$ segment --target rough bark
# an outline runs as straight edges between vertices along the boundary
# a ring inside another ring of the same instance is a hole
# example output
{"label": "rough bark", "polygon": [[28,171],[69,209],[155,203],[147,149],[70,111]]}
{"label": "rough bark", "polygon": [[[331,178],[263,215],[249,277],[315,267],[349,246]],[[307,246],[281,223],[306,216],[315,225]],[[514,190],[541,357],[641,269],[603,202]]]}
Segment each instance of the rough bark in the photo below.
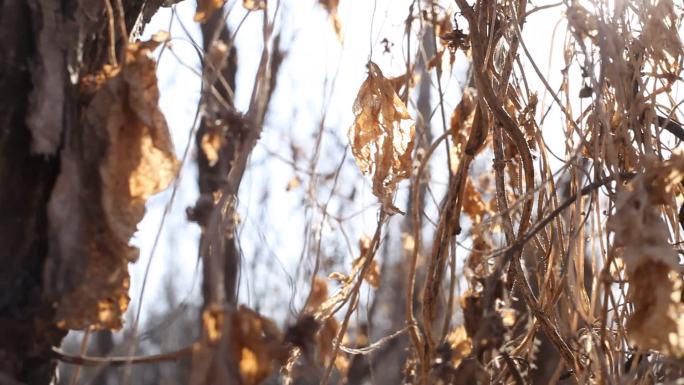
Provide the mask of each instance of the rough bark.
{"label": "rough bark", "polygon": [[[99,70],[106,61],[108,46],[106,14],[103,0],[2,0],[0,4],[0,114],[0,265],[0,383],[48,384],[54,375],[55,364],[50,347],[59,345],[66,332],[57,328],[54,322],[53,294],[45,289],[45,266],[53,256],[50,251],[50,235],[47,206],[60,169],[60,153],[65,132],[79,128],[81,108],[89,102],[90,95],[80,92],[78,81],[81,76]],[[132,29],[143,6],[144,0],[124,0],[123,6],[128,33]]]}
{"label": "rough bark", "polygon": [[48,358],[50,345],[58,342],[63,335],[49,324],[50,310],[42,301],[42,275],[47,249],[47,225],[45,207],[59,167],[56,159],[30,154],[31,136],[26,121],[32,82],[32,61],[36,56],[35,36],[31,20],[34,14],[27,2],[18,0],[0,3],[0,49],[4,54],[0,69],[0,201],[0,262],[3,266],[0,272],[0,378],[7,378],[25,383],[49,383],[54,366]]}

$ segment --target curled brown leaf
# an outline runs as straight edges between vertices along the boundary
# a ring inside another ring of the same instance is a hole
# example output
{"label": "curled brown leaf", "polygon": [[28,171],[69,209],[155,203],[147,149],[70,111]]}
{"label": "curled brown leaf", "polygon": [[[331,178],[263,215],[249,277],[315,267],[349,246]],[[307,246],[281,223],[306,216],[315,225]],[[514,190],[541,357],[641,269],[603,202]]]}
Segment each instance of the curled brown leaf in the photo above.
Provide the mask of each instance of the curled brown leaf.
{"label": "curled brown leaf", "polygon": [[356,118],[348,133],[354,157],[363,174],[373,174],[373,192],[379,199],[384,209],[391,213],[399,212],[392,202],[398,182],[409,177],[411,169],[411,155],[414,145],[415,128],[406,107],[396,93],[390,81],[384,77],[379,67],[374,62],[369,62],[369,75],[359,89],[353,110]]}
{"label": "curled brown leaf", "polygon": [[[56,320],[59,326],[70,329],[101,328],[119,329],[122,325],[122,316],[129,302],[128,291],[129,284],[128,263],[136,261],[139,249],[129,246],[129,242],[145,212],[145,203],[148,198],[169,186],[177,172],[179,164],[175,157],[167,124],[158,106],[159,95],[156,76],[156,65],[150,54],[161,41],[154,39],[149,42],[130,44],[127,48],[125,66],[104,72],[99,82],[90,84],[95,88],[92,100],[85,108],[81,130],[70,133],[62,155],[62,168],[49,204],[49,218],[53,239],[52,250],[54,263],[47,268],[48,285],[53,285],[57,309]],[[80,143],[89,143],[86,148]]]}

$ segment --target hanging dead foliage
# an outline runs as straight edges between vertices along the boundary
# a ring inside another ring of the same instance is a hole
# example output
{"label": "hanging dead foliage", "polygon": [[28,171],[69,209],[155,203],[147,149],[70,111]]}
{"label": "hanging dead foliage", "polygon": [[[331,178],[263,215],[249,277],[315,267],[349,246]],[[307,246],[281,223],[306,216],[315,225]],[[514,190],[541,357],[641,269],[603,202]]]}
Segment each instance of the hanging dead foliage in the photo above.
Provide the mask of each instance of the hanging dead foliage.
{"label": "hanging dead foliage", "polygon": [[158,107],[159,93],[157,86],[156,67],[151,55],[154,48],[168,35],[157,35],[153,41],[128,45],[125,65],[121,68],[108,71],[102,83],[95,91],[91,102],[84,110],[81,127],[68,133],[61,161],[61,171],[49,202],[49,217],[53,258],[46,272],[48,284],[54,289],[58,326],[69,329],[102,328],[119,329],[122,325],[121,317],[129,302],[128,291],[129,284],[128,263],[137,261],[139,250],[128,243],[144,214],[146,199],[167,187],[175,177],[179,164],[175,157],[166,121]]}
{"label": "hanging dead foliage", "polygon": [[627,323],[628,336],[638,349],[654,349],[662,353],[679,357],[684,356],[684,305],[681,301],[682,281],[677,252],[673,249],[668,240],[669,230],[661,215],[660,205],[673,201],[672,189],[684,179],[684,152],[674,153],[672,160],[663,163],[653,158],[645,158],[646,171],[618,194],[615,215],[609,220],[609,229],[615,233],[614,245],[621,251],[621,255],[630,284],[629,297],[634,306],[634,311],[630,316]]}
{"label": "hanging dead foliage", "polygon": [[447,339],[450,349],[450,360],[453,367],[458,367],[462,360],[470,354],[472,350],[472,341],[468,336],[464,325],[460,325],[455,328],[447,335]]}
{"label": "hanging dead foliage", "polygon": [[248,10],[251,11],[263,10],[266,9],[267,1],[265,0],[243,0],[243,7]]}
{"label": "hanging dead foliage", "polygon": [[245,385],[258,385],[269,376],[274,369],[274,362],[283,363],[287,357],[287,351],[282,345],[283,336],[274,321],[260,315],[243,305],[233,314],[233,337],[230,341],[233,356],[239,363],[240,374]]}
{"label": "hanging dead foliage", "polygon": [[452,140],[452,146],[450,147],[451,169],[453,173],[458,172],[459,164],[461,158],[465,150],[468,139],[468,135],[472,129],[477,105],[477,91],[469,87],[462,92],[461,100],[453,111],[450,121],[450,128]]}
{"label": "hanging dead foliage", "polygon": [[197,5],[196,12],[194,16],[194,21],[202,23],[209,19],[212,13],[223,7],[225,0],[198,0]]}
{"label": "hanging dead foliage", "polygon": [[[362,272],[366,260],[369,256],[369,252],[371,244],[371,240],[367,235],[363,235],[359,240],[360,256],[353,261],[351,271],[348,275],[338,272],[331,273],[328,278],[339,282],[345,286],[352,285],[354,281],[354,277],[358,274]],[[374,288],[379,288],[381,278],[379,266],[375,260],[372,260],[366,272],[363,276],[363,280],[365,281]]]}
{"label": "hanging dead foliage", "polygon": [[463,212],[467,214],[475,225],[481,223],[484,216],[487,212],[487,207],[479,191],[477,191],[471,180],[467,178],[465,189],[463,207]]}
{"label": "hanging dead foliage", "polygon": [[[239,374],[240,383],[246,385],[258,385],[271,375],[277,366],[283,364],[286,360],[289,347],[286,343],[283,335],[273,320],[261,315],[244,305],[240,305],[236,310],[228,310],[220,306],[211,306],[202,313],[202,335],[193,352],[193,368],[190,380],[190,384],[205,384],[211,382],[219,372],[222,379],[229,378]],[[238,373],[231,373],[231,362],[235,363],[235,369]]]}
{"label": "hanging dead foliage", "polygon": [[356,118],[348,133],[356,163],[364,174],[373,173],[373,192],[380,200],[384,209],[390,213],[400,212],[393,204],[393,198],[398,182],[409,177],[411,168],[411,155],[414,144],[415,127],[406,107],[396,93],[388,79],[384,77],[379,67],[370,61],[368,67],[369,71],[368,76],[360,88],[353,109]]}

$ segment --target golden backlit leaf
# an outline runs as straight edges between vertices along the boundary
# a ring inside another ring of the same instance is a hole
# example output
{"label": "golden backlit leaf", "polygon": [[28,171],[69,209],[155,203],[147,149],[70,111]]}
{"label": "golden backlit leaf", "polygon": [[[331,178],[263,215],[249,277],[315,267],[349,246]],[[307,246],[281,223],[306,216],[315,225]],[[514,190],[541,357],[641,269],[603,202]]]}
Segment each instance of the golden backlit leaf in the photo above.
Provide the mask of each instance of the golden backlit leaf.
{"label": "golden backlit leaf", "polygon": [[170,41],[171,40],[171,36],[169,32],[168,31],[160,30],[152,35],[151,37],[151,41],[153,42],[160,43],[165,43]]}
{"label": "golden backlit leaf", "polygon": [[208,342],[213,344],[218,342],[221,338],[224,325],[224,318],[225,312],[219,308],[212,307],[205,310],[202,314],[203,330],[205,331],[208,338]]}
{"label": "golden backlit leaf", "polygon": [[243,0],[243,7],[248,10],[251,11],[263,10],[266,9],[267,1],[265,0]]}
{"label": "golden backlit leaf", "polygon": [[398,96],[389,81],[383,75],[379,67],[374,62],[369,62],[369,75],[359,89],[353,110],[356,117],[354,123],[350,128],[348,134],[355,160],[363,174],[373,174],[373,192],[379,199],[386,211],[390,213],[399,212],[392,202],[398,182],[409,177],[411,170],[411,154],[413,150],[415,127],[404,104]]}
{"label": "golden backlit leaf", "polygon": [[662,162],[650,157],[643,158],[644,173],[637,176],[618,193],[615,214],[609,219],[608,229],[614,233],[614,246],[622,251],[621,256],[630,285],[628,296],[635,309],[629,317],[627,323],[627,337],[640,349],[654,349],[664,354],[679,357],[684,356],[684,305],[681,301],[682,287],[682,280],[677,252],[670,244],[668,237],[670,232],[661,214],[660,204],[673,202],[673,188],[682,181],[684,174],[684,157],[681,152],[675,152],[670,160]]}
{"label": "golden backlit leaf", "polygon": [[241,357],[239,363],[239,370],[243,377],[252,379],[257,377],[259,373],[260,367],[256,354],[248,348],[244,347],[241,350]]}
{"label": "golden backlit leaf", "polygon": [[222,146],[223,142],[223,136],[220,130],[214,128],[210,128],[202,135],[201,140],[200,146],[206,157],[208,162],[209,166],[212,167],[218,162],[219,156],[219,152]]}
{"label": "golden backlit leaf", "polygon": [[290,179],[286,187],[286,191],[290,191],[300,186],[302,181],[301,180],[298,176],[295,175],[295,176]]}
{"label": "golden backlit leaf", "polygon": [[341,283],[344,283],[350,280],[350,277],[340,272],[333,272],[328,275],[328,279],[330,280],[337,281]]}
{"label": "golden backlit leaf", "polygon": [[343,40],[342,30],[341,23],[338,16],[337,11],[339,4],[339,0],[319,0],[319,4],[324,8],[325,8],[329,15],[335,31],[337,37],[340,42]]}
{"label": "golden backlit leaf", "polygon": [[453,367],[457,367],[463,359],[469,355],[472,350],[472,341],[468,336],[465,328],[462,324],[453,329],[447,336],[447,340],[452,350],[452,354],[451,358]]}
{"label": "golden backlit leaf", "polygon": [[[349,277],[353,276],[362,269],[367,257],[368,257],[371,244],[371,239],[367,235],[363,234],[359,240],[360,256],[353,261],[352,266],[352,271]],[[366,273],[364,274],[363,279],[376,289],[380,286],[380,270],[376,261],[372,260]]]}
{"label": "golden backlit leaf", "polygon": [[319,356],[323,365],[328,365],[332,359],[334,347],[334,341],[339,330],[339,325],[337,321],[334,317],[330,317],[323,321],[323,324],[316,337],[317,344],[319,351]]}
{"label": "golden backlit leaf", "polygon": [[475,115],[476,105],[476,90],[472,88],[468,87],[463,92],[461,100],[454,110],[450,120],[450,129],[452,136],[452,145],[450,149],[451,168],[453,173],[457,173],[460,160],[465,150],[468,139],[468,134],[472,128]]}
{"label": "golden backlit leaf", "polygon": [[[203,385],[211,382],[216,378],[223,379],[239,375],[239,383],[246,385],[259,385],[272,374],[277,364],[282,365],[287,359],[289,347],[284,341],[284,337],[273,320],[263,316],[243,305],[234,310],[217,305],[211,305],[203,313],[203,326],[200,341],[196,343],[193,350],[192,369],[189,384],[194,385]],[[239,372],[232,372],[233,363],[237,363],[235,367]]]}
{"label": "golden backlit leaf", "polygon": [[343,384],[346,383],[346,379],[348,375],[350,367],[351,367],[351,363],[347,355],[342,352],[338,352],[338,354],[336,355],[334,364],[336,369],[337,369],[344,380]]}
{"label": "golden backlit leaf", "polygon": [[508,328],[510,328],[514,326],[516,321],[516,314],[517,314],[515,310],[511,308],[504,308],[499,311],[501,312],[500,313],[502,318],[503,325]]}
{"label": "golden backlit leaf", "polygon": [[630,341],[642,350],[652,349],[671,356],[680,357],[684,356],[684,305],[681,301],[682,282],[681,278],[673,274],[670,266],[660,262],[645,262],[633,269],[633,274],[629,277],[630,286],[628,297],[634,307],[634,311],[628,319],[626,327]]}
{"label": "golden backlit leaf", "polygon": [[487,211],[487,206],[482,198],[481,194],[477,191],[469,178],[467,178],[466,186],[463,198],[464,199],[463,206],[463,212],[465,212],[475,224],[481,223],[484,215]]}
{"label": "golden backlit leaf", "polygon": [[402,235],[402,246],[405,251],[411,253],[414,251],[415,245],[415,240],[414,238],[411,234],[405,233],[403,234]]}
{"label": "golden backlit leaf", "polygon": [[676,11],[672,0],[662,0],[645,7],[644,12],[640,14],[643,24],[643,29],[639,39],[645,47],[649,47],[654,59],[658,64],[662,64],[664,68],[674,69],[679,62],[683,51],[680,34],[676,25],[673,21],[681,17]]}
{"label": "golden backlit leaf", "polygon": [[54,235],[51,246],[53,264],[48,266],[46,274],[47,285],[54,288],[56,308],[56,322],[62,327],[72,329],[119,329],[122,325],[122,316],[129,303],[128,291],[129,285],[128,264],[138,259],[138,249],[130,246],[129,242],[145,212],[145,203],[148,198],[168,187],[176,175],[179,165],[175,157],[167,124],[158,106],[159,95],[156,76],[156,66],[151,53],[166,37],[158,36],[151,41],[131,44],[127,47],[125,66],[103,72],[97,81],[91,82],[93,97],[91,103],[84,108],[81,131],[71,133],[62,152],[61,170],[51,197],[48,210],[51,231]]}
{"label": "golden backlit leaf", "polygon": [[647,171],[645,184],[651,202],[658,204],[666,204],[671,202],[671,194],[673,194],[675,187],[681,183],[684,179],[684,149],[679,148],[674,150],[670,158],[664,162],[660,161],[655,155],[645,157],[644,161]]}
{"label": "golden backlit leaf", "polygon": [[314,279],[312,287],[305,306],[305,312],[312,314],[315,312],[328,297],[328,290],[327,281],[323,278],[317,276]]}
{"label": "golden backlit leaf", "polygon": [[364,276],[364,278],[372,287],[376,289],[380,287],[381,278],[379,266],[375,260],[373,260],[368,271]]}
{"label": "golden backlit leaf", "polygon": [[283,363],[287,358],[287,352],[282,344],[283,336],[274,321],[262,316],[242,304],[232,315],[232,334],[230,339],[232,354],[239,363],[240,374],[245,385],[255,385],[259,384],[269,377],[275,368],[273,362]]}
{"label": "golden backlit leaf", "polygon": [[215,11],[222,8],[226,0],[197,0],[197,5],[196,12],[194,16],[194,21],[202,23],[206,21],[211,15]]}

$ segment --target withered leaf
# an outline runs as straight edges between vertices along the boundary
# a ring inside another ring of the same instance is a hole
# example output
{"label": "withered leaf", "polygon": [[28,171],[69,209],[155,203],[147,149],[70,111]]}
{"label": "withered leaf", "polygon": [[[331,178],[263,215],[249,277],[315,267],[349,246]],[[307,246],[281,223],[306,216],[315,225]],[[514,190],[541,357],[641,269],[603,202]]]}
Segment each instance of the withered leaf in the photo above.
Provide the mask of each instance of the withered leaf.
{"label": "withered leaf", "polygon": [[468,139],[468,134],[471,130],[474,121],[476,108],[476,90],[472,88],[468,87],[463,92],[461,100],[453,111],[450,121],[450,128],[452,136],[452,147],[450,148],[451,160],[451,168],[453,172],[457,172],[460,160],[465,150]]}
{"label": "withered leaf", "polygon": [[206,21],[210,17],[212,13],[223,7],[225,0],[197,0],[197,5],[196,12],[194,16],[194,21],[202,23]]}
{"label": "withered leaf", "polygon": [[645,167],[644,173],[639,175],[618,193],[615,214],[609,219],[608,228],[615,233],[613,245],[622,251],[621,257],[624,263],[630,286],[628,296],[634,306],[634,312],[629,316],[627,324],[628,338],[641,349],[654,349],[664,354],[679,357],[684,356],[684,305],[681,300],[683,282],[680,274],[679,257],[668,240],[669,228],[663,219],[659,205],[672,202],[673,187],[681,182],[684,175],[684,152],[674,152],[671,159],[663,163],[652,157],[645,157],[642,163]]}
{"label": "withered leaf", "polygon": [[321,305],[328,297],[328,290],[327,281],[323,278],[316,276],[313,281],[312,287],[305,306],[305,312],[312,314],[316,312]]}
{"label": "withered leaf", "polygon": [[409,177],[411,169],[411,155],[414,144],[415,127],[405,105],[396,93],[388,79],[384,77],[379,67],[374,62],[369,62],[369,75],[359,89],[353,110],[356,118],[348,133],[356,163],[364,174],[373,173],[373,192],[380,200],[384,209],[391,213],[399,212],[392,202],[398,182]]}
{"label": "withered leaf", "polygon": [[285,362],[287,354],[282,345],[283,336],[273,320],[264,317],[242,304],[233,315],[233,335],[230,342],[233,355],[239,362],[239,370],[245,385],[258,385],[271,374],[274,368],[273,361]]}
{"label": "withered leaf", "polygon": [[219,152],[224,142],[223,135],[219,127],[209,127],[206,131],[201,138],[200,146],[206,157],[208,162],[208,166],[212,167],[218,162],[219,156]]}
{"label": "withered leaf", "polygon": [[252,11],[262,10],[266,9],[267,0],[243,0],[243,5],[245,9]]}
{"label": "withered leaf", "polygon": [[202,317],[203,331],[205,332],[207,337],[208,343],[213,344],[219,342],[222,336],[224,326],[225,318],[225,313],[222,308],[215,307],[211,307],[202,312]]}
{"label": "withered leaf", "polygon": [[129,284],[128,263],[137,260],[139,249],[129,246],[129,242],[144,214],[146,199],[168,187],[176,174],[179,164],[175,157],[166,121],[158,107],[159,93],[157,86],[156,67],[151,54],[159,42],[153,41],[128,45],[124,68],[109,72],[97,87],[89,105],[85,107],[82,128],[68,132],[61,162],[62,167],[50,200],[48,209],[51,235],[51,264],[47,267],[46,280],[56,298],[56,321],[60,327],[72,329],[106,328],[119,329],[122,325],[121,317],[129,302],[128,291]]}
{"label": "withered leaf", "polygon": [[327,365],[329,364],[333,357],[334,341],[337,336],[339,329],[339,325],[337,321],[334,317],[329,317],[324,321],[320,330],[316,338],[317,344],[319,351],[319,355],[322,364]]}
{"label": "withered leaf", "polygon": [[[250,385],[258,385],[271,375],[275,366],[274,361],[282,364],[287,360],[288,348],[284,342],[284,337],[273,320],[263,316],[243,305],[233,311],[216,304],[208,307],[203,314],[203,322],[202,335],[193,352],[192,372],[190,376],[190,385],[207,384],[211,378],[229,378],[239,374],[241,384]],[[233,373],[228,367],[228,359],[237,363],[238,373]]]}
{"label": "withered leaf", "polygon": [[459,325],[447,335],[447,340],[450,346],[452,354],[451,359],[453,367],[458,367],[461,361],[471,353],[472,347],[472,342],[466,331],[465,326]]}
{"label": "withered leaf", "polygon": [[302,181],[299,176],[295,175],[289,180],[286,187],[286,191],[290,191],[294,189],[295,189],[301,185]]}
{"label": "withered leaf", "polygon": [[466,183],[463,206],[463,211],[470,217],[474,224],[478,224],[481,223],[484,216],[487,212],[487,207],[480,193],[475,188],[475,187],[469,177]]}

